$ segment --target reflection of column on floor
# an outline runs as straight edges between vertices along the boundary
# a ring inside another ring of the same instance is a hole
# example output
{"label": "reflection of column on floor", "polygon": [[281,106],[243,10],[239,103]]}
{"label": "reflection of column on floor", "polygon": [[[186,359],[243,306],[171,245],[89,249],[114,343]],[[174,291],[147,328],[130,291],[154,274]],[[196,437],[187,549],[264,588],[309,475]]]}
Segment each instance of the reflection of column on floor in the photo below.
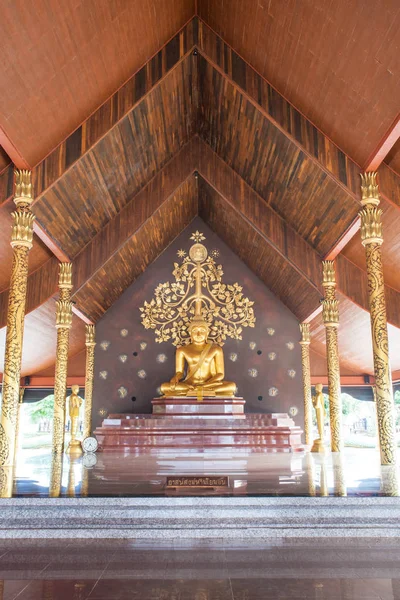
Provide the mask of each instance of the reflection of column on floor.
{"label": "reflection of column on floor", "polygon": [[342,454],[332,455],[333,465],[334,487],[334,492],[335,496],[347,496],[347,490],[344,470]]}
{"label": "reflection of column on floor", "polygon": [[381,465],[381,491],[387,496],[399,496],[399,480],[397,468],[395,465]]}
{"label": "reflection of column on floor", "polygon": [[400,579],[392,579],[392,584],[393,600],[400,600]]}
{"label": "reflection of column on floor", "polygon": [[63,454],[59,454],[53,453],[52,458],[51,470],[49,488],[49,497],[59,497],[61,493],[62,471],[63,458]]}
{"label": "reflection of column on floor", "polygon": [[315,467],[314,460],[310,453],[307,453],[306,458],[306,468],[308,487],[308,492],[310,496],[315,496],[316,494],[315,479]]}
{"label": "reflection of column on floor", "polygon": [[4,592],[4,580],[0,580],[0,600],[3,600]]}
{"label": "reflection of column on floor", "polygon": [[80,457],[74,457],[70,456],[69,465],[67,491],[67,497],[76,497],[76,469],[81,465],[81,461]]}
{"label": "reflection of column on floor", "polygon": [[74,584],[74,587],[73,600],[84,600],[86,596],[85,592],[86,588],[86,584],[82,582],[78,582]]}
{"label": "reflection of column on floor", "polygon": [[13,493],[13,478],[14,470],[13,465],[9,467],[0,467],[0,498],[11,498]]}
{"label": "reflection of column on floor", "polygon": [[324,457],[321,457],[321,461],[320,480],[320,496],[327,496],[329,495],[328,491],[327,478],[327,470],[326,466],[325,459]]}
{"label": "reflection of column on floor", "polygon": [[322,600],[325,598],[324,591],[324,587],[323,583],[318,582],[314,584],[314,589],[315,593],[314,598],[316,600]]}
{"label": "reflection of column on floor", "polygon": [[82,473],[81,490],[80,494],[83,498],[88,496],[89,488],[89,470],[82,465]]}
{"label": "reflection of column on floor", "polygon": [[42,600],[54,600],[54,581],[52,580],[43,580],[42,585]]}

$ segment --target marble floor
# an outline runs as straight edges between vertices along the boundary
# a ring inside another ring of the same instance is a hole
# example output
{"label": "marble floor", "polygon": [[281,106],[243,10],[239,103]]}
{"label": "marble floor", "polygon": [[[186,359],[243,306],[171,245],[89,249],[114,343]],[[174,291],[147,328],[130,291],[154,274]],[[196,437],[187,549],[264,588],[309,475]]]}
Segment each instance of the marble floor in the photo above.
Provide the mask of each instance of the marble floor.
{"label": "marble floor", "polygon": [[[174,448],[154,450],[136,454],[120,451],[106,452],[73,460],[67,457],[63,457],[61,496],[124,497],[175,494],[179,493],[165,489],[167,476],[223,475],[228,477],[229,486],[222,488],[203,490],[180,490],[179,495],[238,495],[295,496],[398,496],[399,469],[392,467],[381,467],[378,450],[346,448],[341,455],[328,453],[325,457],[318,454],[275,454],[236,449],[219,449],[207,450]],[[19,454],[15,474],[13,496],[48,496],[51,468],[51,454],[37,454],[27,451]]]}
{"label": "marble floor", "polygon": [[311,542],[303,539],[282,540],[263,543],[250,541],[245,543],[180,540],[172,542],[156,541],[98,540],[76,541],[0,541],[0,599],[5,600],[188,600],[290,600],[300,599],[331,600],[400,600],[400,540],[346,539],[325,539]]}

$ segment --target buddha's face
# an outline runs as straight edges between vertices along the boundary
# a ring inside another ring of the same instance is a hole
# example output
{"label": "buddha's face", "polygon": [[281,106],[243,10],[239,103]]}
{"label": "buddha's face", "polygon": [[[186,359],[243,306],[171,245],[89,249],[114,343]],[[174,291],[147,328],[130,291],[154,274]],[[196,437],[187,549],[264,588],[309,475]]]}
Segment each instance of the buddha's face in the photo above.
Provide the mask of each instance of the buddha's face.
{"label": "buddha's face", "polygon": [[323,384],[316,384],[315,387],[315,391],[318,393],[322,392],[323,386]]}
{"label": "buddha's face", "polygon": [[71,386],[71,390],[73,394],[78,394],[79,390],[79,386],[75,384]]}
{"label": "buddha's face", "polygon": [[190,334],[192,342],[198,344],[204,343],[207,339],[208,335],[208,329],[206,326],[202,325],[194,325],[191,329]]}

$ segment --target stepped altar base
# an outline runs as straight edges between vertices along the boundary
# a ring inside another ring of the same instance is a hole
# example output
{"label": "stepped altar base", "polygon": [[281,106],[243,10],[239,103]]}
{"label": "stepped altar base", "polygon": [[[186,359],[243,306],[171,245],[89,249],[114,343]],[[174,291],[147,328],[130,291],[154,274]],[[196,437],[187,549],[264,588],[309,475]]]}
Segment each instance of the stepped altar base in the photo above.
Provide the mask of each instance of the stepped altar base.
{"label": "stepped altar base", "polygon": [[153,415],[161,415],[181,417],[187,417],[200,416],[205,418],[209,416],[214,417],[223,416],[221,417],[245,418],[244,411],[245,400],[240,397],[212,396],[205,396],[199,400],[197,397],[187,397],[172,396],[168,397],[154,398],[152,401]]}
{"label": "stepped altar base", "polygon": [[262,449],[267,452],[300,452],[304,450],[301,440],[302,431],[286,413],[258,414],[244,414],[245,401],[241,398],[215,397],[204,397],[201,403],[196,398],[169,397],[153,399],[153,414],[110,414],[95,431],[100,448],[104,451],[118,449],[137,451],[154,448],[190,448],[203,449],[221,447]]}

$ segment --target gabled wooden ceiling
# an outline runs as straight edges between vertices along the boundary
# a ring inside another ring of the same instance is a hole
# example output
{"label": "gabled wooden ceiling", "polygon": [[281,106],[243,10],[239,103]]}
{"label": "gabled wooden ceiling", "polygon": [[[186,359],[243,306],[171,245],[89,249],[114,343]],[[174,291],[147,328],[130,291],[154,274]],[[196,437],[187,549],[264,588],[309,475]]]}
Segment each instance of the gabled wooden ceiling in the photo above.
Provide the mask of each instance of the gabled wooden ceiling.
{"label": "gabled wooden ceiling", "polygon": [[[18,166],[33,165],[35,196],[35,245],[31,253],[27,305],[27,324],[43,321],[43,332],[49,325],[48,315],[57,293],[57,259],[74,260],[74,311],[94,323],[198,213],[232,248],[300,320],[311,319],[315,334],[314,348],[320,357],[325,351],[320,336],[321,258],[337,256],[338,287],[342,300],[344,319],[342,338],[352,341],[343,349],[346,372],[372,372],[372,357],[362,339],[369,340],[367,283],[364,257],[358,234],[351,239],[357,228],[357,214],[360,207],[359,166],[361,152],[371,154],[363,137],[348,126],[352,111],[361,109],[352,96],[337,115],[333,110],[329,129],[306,118],[319,114],[320,104],[310,113],[299,103],[300,112],[270,84],[234,51],[252,52],[250,40],[235,41],[232,49],[201,20],[196,17],[176,32],[194,13],[195,7],[179,0],[162,4],[173,12],[152,33],[154,14],[161,3],[152,0],[135,16],[140,25],[122,22],[136,2],[122,2],[115,8],[113,28],[103,12],[93,3],[94,22],[84,55],[79,44],[80,30],[69,29],[70,42],[77,45],[78,61],[98,79],[86,89],[85,102],[83,78],[76,76],[64,90],[66,118],[57,113],[59,95],[44,96],[46,74],[38,72],[44,87],[35,102],[44,105],[33,109],[25,141],[11,114],[0,109],[0,141]],[[394,148],[380,168],[385,227],[384,258],[388,266],[386,281],[391,338],[397,350],[397,332],[400,327],[400,289],[396,231],[400,212],[400,177],[396,173],[396,147],[393,127],[379,150]],[[10,223],[12,170],[6,151],[0,154],[0,209],[5,216],[0,222],[2,269],[0,273],[0,326],[4,327],[8,292],[6,288],[12,253],[8,244]],[[335,97],[322,63],[304,89],[299,84],[296,89],[306,103],[313,97],[308,87],[325,86],[327,108]],[[101,61],[109,50],[115,64],[100,73],[92,55],[99,31],[112,31],[104,37]],[[87,6],[72,16],[66,7],[54,21],[54,31],[62,36],[71,18],[83,28]],[[247,25],[247,12],[239,13],[241,3],[231,3],[238,22],[231,31],[231,16],[224,15],[228,41]],[[199,0],[198,12],[218,30],[220,16],[216,3]],[[34,347],[28,340],[23,372],[31,374],[52,365],[43,358],[35,366]],[[115,54],[115,36],[124,42],[136,26],[143,32],[123,57]],[[352,134],[351,144],[337,147],[325,134],[346,127]],[[370,131],[381,131],[390,107],[389,102],[375,111]],[[43,357],[54,356],[54,333],[43,335]],[[78,353],[83,347],[83,326],[81,320],[70,353]],[[25,59],[23,53],[10,56],[10,44],[2,42],[11,65]],[[40,31],[46,24],[39,9],[31,30]],[[331,19],[331,5],[319,9],[319,18]],[[93,95],[97,100],[88,116],[85,107]],[[73,103],[69,97],[79,79],[79,90]],[[288,78],[286,57],[282,64],[282,79]],[[22,99],[16,78],[8,80]],[[364,351],[353,350],[356,337]],[[26,98],[26,106],[34,106],[33,95]],[[110,82],[123,71],[124,75],[112,86]],[[45,121],[47,110],[52,110],[52,120]],[[268,27],[279,27],[273,16]],[[260,3],[254,9],[258,15],[264,9]],[[272,16],[276,10],[275,3],[269,4]],[[294,9],[285,5],[287,18]],[[61,123],[53,127],[55,113]],[[36,130],[38,144],[31,143]],[[328,120],[329,109],[320,114]],[[354,83],[363,89],[361,78]],[[11,107],[9,96],[2,101]],[[360,152],[352,152],[353,142]]]}

